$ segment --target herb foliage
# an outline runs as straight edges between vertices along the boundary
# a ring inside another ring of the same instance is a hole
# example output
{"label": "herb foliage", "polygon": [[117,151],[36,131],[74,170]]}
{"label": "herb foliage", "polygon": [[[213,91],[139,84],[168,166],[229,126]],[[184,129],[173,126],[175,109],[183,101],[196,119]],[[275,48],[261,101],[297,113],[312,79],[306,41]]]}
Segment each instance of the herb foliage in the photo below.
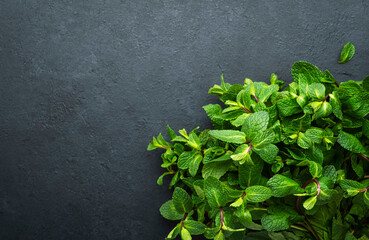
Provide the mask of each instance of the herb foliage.
{"label": "herb foliage", "polygon": [[[214,129],[201,131],[197,128],[188,133],[185,128],[175,133],[168,125],[166,129],[171,141],[165,140],[161,134],[149,144],[148,150],[160,148],[166,150],[161,156],[163,160],[162,167],[167,170],[157,181],[158,185],[163,185],[163,177],[170,176],[169,188],[174,189],[172,199],[161,205],[160,212],[164,218],[179,222],[165,239],[174,239],[178,236],[185,240],[191,239],[193,235],[203,235],[208,239],[222,240],[226,239],[237,240],[246,238],[273,239],[368,239],[369,226],[369,121],[366,117],[369,113],[369,76],[362,81],[347,81],[339,84],[327,69],[324,73],[310,63],[300,61],[293,64],[291,71],[294,82],[283,88],[284,82],[278,79],[276,73],[271,75],[270,84],[255,82],[246,78],[243,85],[226,83],[222,76],[220,85],[214,85],[208,93],[218,96],[223,105],[210,104],[203,107],[212,122]],[[350,43],[344,47],[339,63],[344,63],[351,59],[354,51],[354,46]]]}

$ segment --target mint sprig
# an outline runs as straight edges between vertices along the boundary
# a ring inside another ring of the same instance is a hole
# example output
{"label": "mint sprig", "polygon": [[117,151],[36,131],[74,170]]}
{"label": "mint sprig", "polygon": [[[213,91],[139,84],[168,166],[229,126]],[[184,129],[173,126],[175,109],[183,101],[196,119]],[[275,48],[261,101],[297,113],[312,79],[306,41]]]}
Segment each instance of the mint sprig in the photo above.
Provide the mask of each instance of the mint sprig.
{"label": "mint sprig", "polygon": [[[271,239],[368,239],[369,227],[369,133],[369,76],[362,81],[347,81],[339,84],[328,70],[324,72],[312,64],[300,61],[293,64],[291,71],[294,81],[283,89],[284,84],[275,73],[271,75],[270,84],[255,82],[246,78],[243,84],[230,84],[225,82],[222,75],[220,85],[214,85],[208,93],[218,96],[224,107],[218,104],[210,104],[203,107],[213,124],[213,128],[200,131],[197,128],[188,133],[184,128],[177,133],[167,126],[170,141],[165,140],[161,134],[149,144],[148,150],[161,149],[165,151],[161,156],[163,160],[162,167],[167,170],[157,180],[159,185],[170,179],[169,188],[174,189],[173,198],[161,206],[160,212],[164,218],[178,223],[165,239],[174,239],[178,236],[185,240],[192,239],[192,235],[202,235],[209,239],[222,240],[226,239],[237,240],[252,236],[264,239],[267,235]],[[341,54],[340,63],[345,63],[351,59],[355,49],[350,42],[344,48]]]}

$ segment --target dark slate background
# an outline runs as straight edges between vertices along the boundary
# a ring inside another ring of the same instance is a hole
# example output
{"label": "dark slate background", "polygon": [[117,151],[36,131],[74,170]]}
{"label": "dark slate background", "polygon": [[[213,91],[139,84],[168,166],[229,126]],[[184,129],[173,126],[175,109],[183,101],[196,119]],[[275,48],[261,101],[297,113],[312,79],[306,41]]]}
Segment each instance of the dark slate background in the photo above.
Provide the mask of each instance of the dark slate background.
{"label": "dark slate background", "polygon": [[[222,72],[227,82],[242,83],[245,76],[257,81],[268,81],[272,72],[277,73],[282,80],[291,81],[290,68],[294,61],[302,60],[309,61],[323,69],[329,68],[339,81],[351,79],[362,80],[369,72],[369,1],[226,1],[137,1],[67,0],[49,1],[1,0],[0,5],[0,239],[163,239],[174,224],[160,217],[158,209],[172,195],[166,186],[156,186],[156,179],[163,171],[160,167],[160,152],[146,152],[146,147],[152,136],[164,131],[166,123],[174,129],[199,127],[206,128],[211,125],[201,106],[217,102],[215,97],[207,95],[208,88],[219,81]],[[352,61],[344,65],[337,64],[340,50],[347,41],[353,42],[357,52]]]}

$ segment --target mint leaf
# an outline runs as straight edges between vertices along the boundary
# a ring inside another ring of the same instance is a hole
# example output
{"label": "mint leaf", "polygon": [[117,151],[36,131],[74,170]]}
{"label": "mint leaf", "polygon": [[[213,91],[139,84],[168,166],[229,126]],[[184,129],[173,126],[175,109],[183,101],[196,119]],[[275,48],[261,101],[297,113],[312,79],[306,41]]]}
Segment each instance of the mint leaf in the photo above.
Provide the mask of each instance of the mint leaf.
{"label": "mint leaf", "polygon": [[224,235],[222,231],[218,231],[220,232],[214,237],[214,240],[225,240],[225,239]]}
{"label": "mint leaf", "polygon": [[324,73],[320,71],[317,67],[309,63],[302,61],[298,62],[295,62],[291,68],[291,72],[292,76],[297,83],[299,83],[299,75],[302,76],[307,79],[306,80],[308,84],[311,84],[315,82],[319,83],[324,76]]}
{"label": "mint leaf", "polygon": [[173,139],[177,136],[175,132],[168,126],[170,125],[167,125],[166,128],[166,130],[171,139]]}
{"label": "mint leaf", "polygon": [[271,215],[264,215],[261,220],[262,225],[265,230],[270,231],[279,231],[288,229],[290,226],[290,224],[287,216]]}
{"label": "mint leaf", "polygon": [[313,196],[311,197],[310,197],[304,201],[303,206],[306,210],[311,210],[315,205],[317,201],[317,196]]}
{"label": "mint leaf", "polygon": [[264,131],[258,133],[252,141],[252,145],[255,147],[261,147],[269,144],[273,142],[275,138],[275,134],[273,130],[272,129],[268,129]]}
{"label": "mint leaf", "polygon": [[192,240],[191,234],[190,233],[186,228],[182,228],[181,233],[181,239],[184,240]]}
{"label": "mint leaf", "polygon": [[252,161],[251,156],[251,152],[252,146],[247,144],[242,144],[235,150],[234,154],[231,155],[231,158],[235,161],[239,161],[241,165],[242,164],[246,162],[250,163],[248,164],[253,164]]}
{"label": "mint leaf", "polygon": [[200,156],[201,158],[201,154],[197,151],[193,151],[189,152],[184,152],[179,156],[178,161],[178,167],[181,169],[188,169],[190,166],[191,162],[196,161],[195,159],[196,159]]}
{"label": "mint leaf", "polygon": [[211,176],[216,178],[218,179],[221,177],[227,172],[230,167],[232,163],[231,161],[226,161],[224,162],[212,162],[207,164],[203,166],[202,171],[202,177],[205,179]]}
{"label": "mint leaf", "polygon": [[184,222],[184,227],[188,230],[191,235],[199,235],[204,233],[205,229],[206,226],[203,223],[192,220],[187,220],[185,221]]}
{"label": "mint leaf", "polygon": [[348,42],[343,48],[341,52],[340,58],[339,59],[339,63],[347,63],[353,56],[355,52],[355,48],[353,44],[350,42]]}
{"label": "mint leaf", "polygon": [[175,239],[181,231],[181,224],[177,224],[175,228],[173,229],[172,230],[168,235],[166,238],[166,240],[169,239]]}
{"label": "mint leaf", "polygon": [[308,86],[308,95],[315,101],[323,100],[325,97],[325,86],[323,84],[315,82]]}
{"label": "mint leaf", "polygon": [[332,111],[335,116],[341,120],[343,120],[343,116],[341,108],[342,108],[342,105],[337,92],[335,91],[333,91],[332,94],[329,94],[329,103],[330,103],[332,107]]}
{"label": "mint leaf", "polygon": [[225,142],[240,144],[246,142],[245,133],[235,130],[212,130],[208,132],[210,133],[209,134],[218,139]]}
{"label": "mint leaf", "polygon": [[304,192],[304,190],[300,187],[298,183],[291,179],[282,175],[278,174],[277,174],[270,178],[267,183],[267,186],[272,190],[273,196],[278,197],[285,197],[285,196]]}
{"label": "mint leaf", "polygon": [[276,104],[279,112],[282,117],[286,117],[291,116],[298,113],[302,112],[302,110],[300,106],[296,101],[295,99],[291,98],[284,98],[286,99],[278,100]]}
{"label": "mint leaf", "polygon": [[175,207],[172,200],[169,200],[161,206],[159,210],[160,210],[161,215],[165,218],[169,220],[179,220],[183,218],[184,214],[185,213],[178,213],[178,212]]}
{"label": "mint leaf", "polygon": [[272,192],[269,188],[262,186],[253,186],[249,187],[245,190],[246,194],[245,196],[248,201],[253,202],[261,202],[265,201],[271,197],[272,197]]}
{"label": "mint leaf", "polygon": [[172,201],[174,206],[178,213],[187,213],[191,211],[193,206],[193,203],[191,198],[189,194],[184,190],[182,188],[176,187],[173,194]]}
{"label": "mint leaf", "polygon": [[202,155],[200,154],[202,153],[197,153],[191,160],[191,162],[189,164],[189,172],[191,176],[195,176],[199,168],[200,164],[203,159]]}
{"label": "mint leaf", "polygon": [[279,150],[277,146],[273,144],[268,144],[266,145],[258,146],[254,148],[255,153],[256,153],[266,162],[270,164],[272,164],[274,161],[277,155]]}
{"label": "mint leaf", "polygon": [[254,165],[250,165],[244,164],[238,167],[238,176],[240,185],[242,188],[246,188],[246,187],[259,184],[261,180],[261,173],[263,169],[263,162],[260,158],[256,157],[253,160]]}
{"label": "mint leaf", "polygon": [[189,138],[187,144],[188,145],[193,148],[195,149],[199,149],[201,148],[201,144],[200,140],[196,134],[192,132],[191,132],[189,136]]}
{"label": "mint leaf", "polygon": [[350,134],[343,131],[341,131],[338,137],[337,142],[344,148],[355,153],[361,153],[365,152],[365,150],[363,146],[359,140],[354,136]]}
{"label": "mint leaf", "polygon": [[242,130],[246,135],[247,140],[251,141],[252,140],[253,140],[258,133],[265,130],[267,127],[269,120],[269,116],[267,112],[265,111],[261,111],[252,114],[246,118],[244,125],[242,126]]}
{"label": "mint leaf", "polygon": [[226,196],[224,195],[223,188],[220,181],[216,178],[211,176],[205,179],[204,188],[205,195],[210,207],[214,208],[218,208],[225,205],[226,201]]}
{"label": "mint leaf", "polygon": [[369,120],[365,119],[363,121],[362,129],[363,135],[365,135],[369,140]]}

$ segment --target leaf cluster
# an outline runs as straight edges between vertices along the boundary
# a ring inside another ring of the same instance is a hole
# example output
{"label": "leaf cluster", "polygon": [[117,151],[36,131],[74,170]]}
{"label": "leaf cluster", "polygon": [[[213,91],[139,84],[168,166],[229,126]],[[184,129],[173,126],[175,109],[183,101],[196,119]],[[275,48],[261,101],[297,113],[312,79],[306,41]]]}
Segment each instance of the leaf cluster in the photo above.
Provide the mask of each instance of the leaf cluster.
{"label": "leaf cluster", "polygon": [[[178,236],[185,240],[191,239],[193,235],[202,235],[209,239],[221,240],[226,239],[237,240],[246,238],[273,239],[368,239],[369,225],[369,121],[366,117],[369,113],[369,76],[362,81],[347,81],[339,84],[328,70],[323,72],[310,63],[300,61],[293,64],[291,71],[294,81],[283,89],[285,82],[279,80],[276,74],[271,75],[270,84],[245,79],[243,84],[230,84],[225,82],[222,75],[220,85],[214,85],[208,93],[218,96],[222,104],[210,104],[203,107],[213,124],[213,129],[206,129],[201,131],[197,128],[188,133],[185,129],[175,132],[167,125],[167,132],[171,141],[165,140],[161,134],[149,144],[148,150],[160,148],[166,150],[161,156],[163,160],[162,167],[167,170],[156,182],[162,186],[164,176],[170,176],[169,188],[174,189],[172,199],[161,205],[160,212],[164,218],[179,222],[165,239],[174,239]],[[340,62],[344,62],[354,54],[350,52],[341,54]]]}

